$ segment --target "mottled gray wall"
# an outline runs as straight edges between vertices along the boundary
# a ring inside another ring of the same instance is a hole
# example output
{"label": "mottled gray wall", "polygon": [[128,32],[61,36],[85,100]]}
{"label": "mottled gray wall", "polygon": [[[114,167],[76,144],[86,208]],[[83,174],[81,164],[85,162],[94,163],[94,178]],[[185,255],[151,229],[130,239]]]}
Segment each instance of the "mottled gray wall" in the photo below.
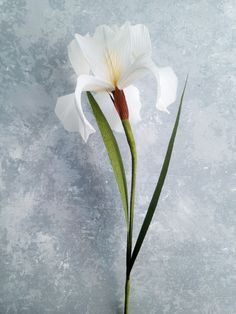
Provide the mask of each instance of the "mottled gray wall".
{"label": "mottled gray wall", "polygon": [[[57,96],[73,92],[75,82],[67,56],[67,46],[75,32],[86,33],[102,23],[119,24],[129,20],[134,23],[144,23],[149,27],[153,44],[153,59],[160,65],[172,65],[180,81],[179,95],[186,75],[190,74],[180,127],[168,177],[157,212],[133,274],[133,285],[130,314],[236,314],[236,243],[235,176],[234,153],[236,81],[235,57],[236,53],[236,0],[147,0],[143,1],[133,0],[0,0],[0,7],[0,73],[1,95],[0,130],[1,168],[0,187],[1,195],[0,232],[0,314],[100,314],[121,313],[123,294],[125,251],[125,230],[123,214],[113,175],[100,135],[96,133],[85,146],[79,135],[66,133],[53,112]],[[142,112],[143,120],[135,130],[138,148],[139,166],[136,208],[136,235],[156,182],[177,109],[177,104],[172,105],[170,115],[156,112],[154,106],[155,98],[154,83],[151,76],[139,82],[143,106]],[[126,167],[130,171],[129,156],[123,135],[119,135],[118,139],[126,158]]]}

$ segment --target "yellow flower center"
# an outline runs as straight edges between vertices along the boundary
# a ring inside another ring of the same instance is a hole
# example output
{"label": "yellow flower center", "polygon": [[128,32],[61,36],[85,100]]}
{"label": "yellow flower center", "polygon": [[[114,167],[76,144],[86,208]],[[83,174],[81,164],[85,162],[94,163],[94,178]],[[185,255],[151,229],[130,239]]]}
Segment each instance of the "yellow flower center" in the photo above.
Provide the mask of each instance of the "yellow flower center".
{"label": "yellow flower center", "polygon": [[117,85],[118,80],[120,79],[121,73],[121,66],[120,61],[116,53],[112,51],[109,49],[107,49],[105,56],[108,68],[109,76],[110,80],[115,88]]}

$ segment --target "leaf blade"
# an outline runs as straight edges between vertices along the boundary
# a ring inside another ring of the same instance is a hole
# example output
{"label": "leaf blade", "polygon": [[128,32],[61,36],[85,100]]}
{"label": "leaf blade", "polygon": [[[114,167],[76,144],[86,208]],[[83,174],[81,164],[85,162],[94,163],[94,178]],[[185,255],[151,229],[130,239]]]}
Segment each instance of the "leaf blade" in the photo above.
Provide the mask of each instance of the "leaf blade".
{"label": "leaf blade", "polygon": [[128,226],[128,194],[126,177],[123,163],[120,151],[117,142],[109,124],[106,119],[98,104],[91,93],[87,91],[87,96],[100,131],[113,169],[120,194],[122,203],[124,209],[126,222]]}
{"label": "leaf blade", "polygon": [[132,268],[140,250],[151,222],[157,206],[159,199],[165,180],[167,174],[172,153],[174,145],[176,135],[179,123],[183,100],[186,88],[188,77],[189,76],[187,76],[181,97],[178,111],[173,129],[169,142],[167,150],[164,161],[158,181],[153,195],[150,203],[145,217],[140,231],[134,248],[131,259],[130,270],[130,272]]}

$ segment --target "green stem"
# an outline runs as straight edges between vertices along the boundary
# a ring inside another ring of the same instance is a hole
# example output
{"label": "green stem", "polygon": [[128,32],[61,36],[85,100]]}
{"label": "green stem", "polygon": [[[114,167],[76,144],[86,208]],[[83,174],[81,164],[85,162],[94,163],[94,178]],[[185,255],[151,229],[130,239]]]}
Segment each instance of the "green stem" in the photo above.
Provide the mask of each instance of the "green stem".
{"label": "green stem", "polygon": [[126,278],[125,289],[125,299],[124,310],[124,314],[128,314],[129,312],[129,305],[130,289],[130,282],[129,278],[128,281]]}
{"label": "green stem", "polygon": [[130,276],[131,266],[132,244],[133,229],[134,211],[135,191],[136,181],[137,159],[137,157],[135,141],[129,121],[130,120],[122,120],[122,122],[124,129],[127,141],[130,149],[132,162],[132,173],[131,186],[130,207],[128,221],[127,240],[126,263],[126,274],[125,297],[125,309],[123,313],[128,314],[128,310],[130,290]]}

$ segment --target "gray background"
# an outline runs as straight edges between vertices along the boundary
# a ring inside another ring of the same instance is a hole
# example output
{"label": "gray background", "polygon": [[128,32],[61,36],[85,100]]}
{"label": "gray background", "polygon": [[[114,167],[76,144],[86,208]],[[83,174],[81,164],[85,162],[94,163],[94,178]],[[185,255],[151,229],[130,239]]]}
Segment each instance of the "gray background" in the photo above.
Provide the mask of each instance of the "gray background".
{"label": "gray background", "polygon": [[[235,58],[236,6],[234,0],[177,0],[114,1],[102,0],[0,0],[1,33],[0,38],[1,95],[0,130],[1,168],[0,186],[1,194],[0,232],[0,313],[39,314],[99,314],[122,313],[125,255],[125,227],[123,213],[112,171],[102,141],[98,132],[85,145],[78,134],[66,132],[53,112],[58,96],[74,92],[75,79],[67,58],[67,46],[76,31],[84,34],[100,24],[120,24],[128,20],[134,23],[144,23],[149,27],[153,45],[153,57],[159,66],[172,65],[178,76],[180,94],[186,74],[190,74],[178,136],[169,173],[154,220],[134,270],[130,314],[140,314],[236,314],[236,231],[234,154],[236,79]],[[139,162],[136,207],[135,234],[139,228],[158,177],[167,143],[175,118],[177,103],[171,106],[171,115],[155,111],[155,85],[151,76],[139,82],[143,106],[142,111],[143,120],[135,129]],[[129,153],[123,135],[117,135],[125,158],[126,169],[130,171]],[[85,105],[92,121],[94,121],[87,104]]]}

